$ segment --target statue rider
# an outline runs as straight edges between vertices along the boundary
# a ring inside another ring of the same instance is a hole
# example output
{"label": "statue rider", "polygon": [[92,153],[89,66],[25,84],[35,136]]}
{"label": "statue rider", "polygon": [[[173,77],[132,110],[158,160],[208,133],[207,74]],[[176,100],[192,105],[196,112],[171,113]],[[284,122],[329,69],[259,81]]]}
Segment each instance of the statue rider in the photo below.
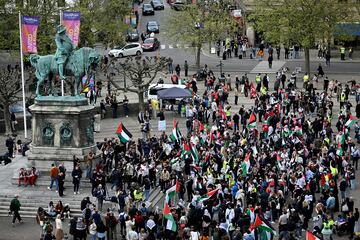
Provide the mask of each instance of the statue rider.
{"label": "statue rider", "polygon": [[65,80],[66,78],[64,74],[64,70],[67,59],[72,53],[76,47],[71,40],[66,34],[66,28],[62,25],[58,25],[57,28],[57,33],[55,37],[55,41],[57,48],[55,55],[55,60],[58,66],[59,75],[61,80]]}

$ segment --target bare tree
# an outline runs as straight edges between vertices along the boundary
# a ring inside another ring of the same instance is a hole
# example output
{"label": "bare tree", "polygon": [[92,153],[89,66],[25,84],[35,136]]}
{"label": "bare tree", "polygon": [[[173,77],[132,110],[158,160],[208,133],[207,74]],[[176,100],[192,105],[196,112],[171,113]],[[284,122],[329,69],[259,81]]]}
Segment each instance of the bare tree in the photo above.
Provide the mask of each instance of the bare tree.
{"label": "bare tree", "polygon": [[21,90],[21,72],[17,69],[11,68],[5,69],[7,68],[1,68],[0,71],[0,108],[3,112],[4,121],[5,125],[5,135],[13,132],[11,126],[10,115],[10,111],[9,109],[12,104],[20,100],[20,96],[18,94]]}
{"label": "bare tree", "polygon": [[[168,63],[169,59],[164,57],[146,57],[140,58],[128,58],[123,61],[112,60],[107,69],[107,78],[117,90],[127,91],[137,93],[138,97],[139,107],[139,111],[144,111],[144,94],[148,89],[149,86],[154,80],[161,71],[165,69]],[[123,77],[124,77],[125,81],[129,80],[130,84],[129,86],[120,87],[118,83],[114,81],[114,75],[118,74]]]}

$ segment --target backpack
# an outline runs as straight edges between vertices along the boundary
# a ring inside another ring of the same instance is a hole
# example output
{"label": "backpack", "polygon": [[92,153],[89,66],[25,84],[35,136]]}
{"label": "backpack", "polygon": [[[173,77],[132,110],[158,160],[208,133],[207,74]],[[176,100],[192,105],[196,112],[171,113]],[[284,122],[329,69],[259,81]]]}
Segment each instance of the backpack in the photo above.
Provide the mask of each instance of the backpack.
{"label": "backpack", "polygon": [[86,220],[90,219],[91,215],[91,210],[88,208],[86,208],[85,212],[84,216],[85,214],[85,218]]}
{"label": "backpack", "polygon": [[125,223],[126,213],[122,212],[122,214],[121,212],[119,216],[119,220],[121,223]]}
{"label": "backpack", "polygon": [[108,222],[108,226],[111,228],[115,227],[117,223],[115,218],[114,217],[110,217]]}

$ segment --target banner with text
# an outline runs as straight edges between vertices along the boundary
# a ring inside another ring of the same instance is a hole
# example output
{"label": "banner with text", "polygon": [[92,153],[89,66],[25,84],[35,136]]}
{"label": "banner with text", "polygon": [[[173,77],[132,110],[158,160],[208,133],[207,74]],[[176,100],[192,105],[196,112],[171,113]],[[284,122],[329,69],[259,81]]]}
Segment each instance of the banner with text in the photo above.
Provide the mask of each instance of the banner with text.
{"label": "banner with text", "polygon": [[22,37],[21,35],[22,42],[23,54],[32,53],[37,53],[37,31],[40,21],[38,17],[24,16],[22,16],[22,25],[21,23]]}
{"label": "banner with text", "polygon": [[77,46],[79,41],[80,29],[80,12],[65,12],[67,11],[63,12],[62,21],[62,25],[65,26],[66,30],[66,33],[75,45]]}

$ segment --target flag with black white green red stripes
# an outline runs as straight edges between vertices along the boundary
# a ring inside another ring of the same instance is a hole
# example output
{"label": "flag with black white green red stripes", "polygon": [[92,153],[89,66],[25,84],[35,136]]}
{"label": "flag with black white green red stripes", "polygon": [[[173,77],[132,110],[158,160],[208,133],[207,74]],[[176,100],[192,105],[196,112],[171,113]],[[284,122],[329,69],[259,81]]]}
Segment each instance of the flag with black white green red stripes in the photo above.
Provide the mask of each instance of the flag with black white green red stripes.
{"label": "flag with black white green red stripes", "polygon": [[132,137],[132,135],[125,127],[121,121],[116,131],[116,133],[122,143],[126,143],[130,141]]}

